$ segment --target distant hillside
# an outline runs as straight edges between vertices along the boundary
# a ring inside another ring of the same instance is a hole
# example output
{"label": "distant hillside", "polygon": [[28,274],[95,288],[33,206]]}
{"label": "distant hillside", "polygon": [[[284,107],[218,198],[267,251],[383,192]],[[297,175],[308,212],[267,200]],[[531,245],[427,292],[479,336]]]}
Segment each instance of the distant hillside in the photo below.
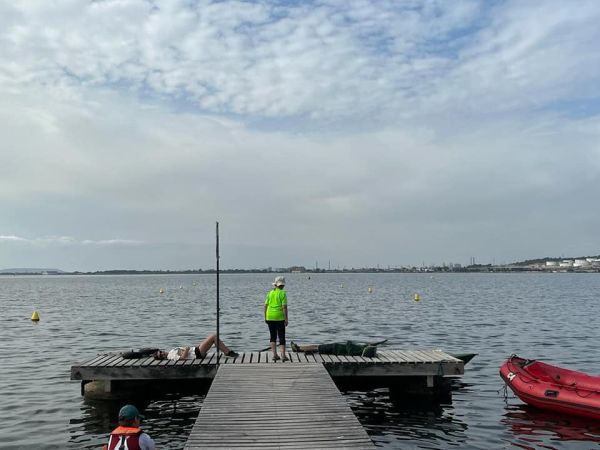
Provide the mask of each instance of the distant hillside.
{"label": "distant hillside", "polygon": [[60,274],[65,272],[59,269],[51,268],[11,268],[0,270],[0,274],[46,274],[44,273],[51,274]]}

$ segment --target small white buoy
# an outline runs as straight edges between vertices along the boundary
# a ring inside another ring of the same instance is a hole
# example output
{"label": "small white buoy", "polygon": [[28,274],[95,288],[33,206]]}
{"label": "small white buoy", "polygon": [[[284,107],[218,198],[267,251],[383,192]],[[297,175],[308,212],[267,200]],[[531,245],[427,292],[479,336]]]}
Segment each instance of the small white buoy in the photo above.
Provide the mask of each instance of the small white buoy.
{"label": "small white buoy", "polygon": [[372,287],[369,287],[368,290],[369,293],[372,293],[373,291]]}
{"label": "small white buoy", "polygon": [[340,284],[340,288],[344,288],[344,284],[342,284],[344,283]]}
{"label": "small white buoy", "polygon": [[34,310],[31,317],[31,321],[36,322],[38,322],[40,319],[39,314],[38,312]]}
{"label": "small white buoy", "polygon": [[160,294],[164,294],[165,290],[162,288],[160,288],[159,292]]}
{"label": "small white buoy", "polygon": [[181,284],[179,287],[180,290],[184,288],[183,287]]}

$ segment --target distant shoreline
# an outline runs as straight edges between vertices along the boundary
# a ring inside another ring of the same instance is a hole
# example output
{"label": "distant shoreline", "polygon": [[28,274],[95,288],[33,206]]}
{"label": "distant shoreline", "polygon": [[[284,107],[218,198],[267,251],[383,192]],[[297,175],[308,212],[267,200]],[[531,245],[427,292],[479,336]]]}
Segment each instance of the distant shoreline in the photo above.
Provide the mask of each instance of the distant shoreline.
{"label": "distant shoreline", "polygon": [[[548,257],[497,265],[493,264],[476,264],[473,257],[470,265],[451,264],[412,266],[406,266],[381,268],[378,264],[376,267],[349,268],[345,267],[332,269],[310,268],[299,265],[294,265],[286,267],[268,267],[260,269],[220,269],[218,273],[230,274],[308,273],[434,273],[499,273],[532,272],[560,273],[564,272],[579,273],[600,273],[600,255],[598,256],[585,256],[573,258],[554,258]],[[172,274],[215,274],[217,269],[152,270],[126,269],[115,269],[99,271],[64,271],[57,268],[41,267],[29,267],[11,268],[0,270],[0,275],[149,275]]]}
{"label": "distant shoreline", "polygon": [[[319,269],[291,270],[283,268],[279,269],[220,269],[219,274],[262,274],[285,273],[308,274],[349,273],[415,273],[422,274],[445,273],[521,273],[525,272],[550,273],[600,273],[600,268],[575,268],[561,269],[554,267],[494,266],[471,266],[458,268],[440,267],[412,268],[395,268],[385,269],[375,268],[343,269]],[[208,274],[216,274],[215,268],[205,270],[113,270],[86,272],[78,271],[69,272],[65,271],[48,271],[16,272],[4,271],[0,272],[0,276],[43,275],[47,276],[66,275],[164,275],[195,274],[199,275]]]}

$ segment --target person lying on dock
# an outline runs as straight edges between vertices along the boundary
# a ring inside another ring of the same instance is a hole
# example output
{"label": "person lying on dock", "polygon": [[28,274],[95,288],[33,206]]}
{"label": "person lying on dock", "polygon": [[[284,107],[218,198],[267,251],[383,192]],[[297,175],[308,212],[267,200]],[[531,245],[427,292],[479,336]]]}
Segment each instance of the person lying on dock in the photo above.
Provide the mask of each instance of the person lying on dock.
{"label": "person lying on dock", "polygon": [[[169,351],[157,350],[154,354],[155,359],[167,359],[176,361],[182,359],[195,359],[193,358],[203,359],[206,355],[208,351],[216,343],[216,335],[212,334],[206,338],[198,345],[194,347],[178,347],[174,348]],[[237,352],[230,350],[220,339],[218,347],[227,357],[236,357],[240,355]]]}
{"label": "person lying on dock", "polygon": [[291,346],[292,351],[297,352],[303,352],[308,354],[315,353],[336,355],[345,356],[357,356],[372,357],[376,356],[377,346],[386,342],[387,340],[374,343],[359,343],[349,340],[345,342],[341,342],[321,344],[302,345],[298,345],[292,341]]}

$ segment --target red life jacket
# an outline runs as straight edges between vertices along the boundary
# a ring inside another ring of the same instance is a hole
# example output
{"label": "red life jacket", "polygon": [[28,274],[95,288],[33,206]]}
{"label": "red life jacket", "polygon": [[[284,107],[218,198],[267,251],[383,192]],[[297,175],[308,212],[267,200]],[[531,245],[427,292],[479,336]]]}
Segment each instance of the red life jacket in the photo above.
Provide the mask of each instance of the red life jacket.
{"label": "red life jacket", "polygon": [[111,434],[108,444],[105,448],[107,450],[141,450],[139,442],[139,438],[143,431],[139,428],[118,426]]}

